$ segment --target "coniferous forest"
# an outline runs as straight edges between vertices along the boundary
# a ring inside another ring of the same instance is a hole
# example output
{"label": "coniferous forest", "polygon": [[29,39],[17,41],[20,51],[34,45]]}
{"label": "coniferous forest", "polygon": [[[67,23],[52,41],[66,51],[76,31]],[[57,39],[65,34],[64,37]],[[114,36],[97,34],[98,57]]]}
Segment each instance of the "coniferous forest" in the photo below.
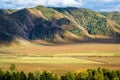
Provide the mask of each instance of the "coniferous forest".
{"label": "coniferous forest", "polygon": [[0,80],[120,80],[120,70],[112,70],[101,68],[93,69],[89,69],[83,72],[82,72],[78,70],[77,72],[73,73],[74,72],[69,72],[65,74],[60,76],[61,75],[57,75],[47,71],[37,71],[33,73],[29,72],[30,73],[25,73],[24,71],[18,72],[16,69],[15,65],[13,63],[10,67],[10,70],[8,71],[4,71],[0,70]]}

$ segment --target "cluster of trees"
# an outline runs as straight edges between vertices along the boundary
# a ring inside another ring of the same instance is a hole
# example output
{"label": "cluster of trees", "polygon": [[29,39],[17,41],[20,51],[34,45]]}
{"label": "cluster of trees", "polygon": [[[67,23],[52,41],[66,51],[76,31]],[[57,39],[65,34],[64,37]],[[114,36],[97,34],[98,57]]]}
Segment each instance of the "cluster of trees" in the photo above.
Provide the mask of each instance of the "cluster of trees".
{"label": "cluster of trees", "polygon": [[77,23],[87,29],[89,34],[96,35],[94,34],[103,35],[109,35],[110,36],[114,34],[112,30],[108,25],[107,20],[108,19],[104,17],[99,13],[88,9],[80,8],[71,8],[67,7],[69,8],[55,8],[56,10],[61,12],[67,15],[67,16],[71,16],[75,19]]}
{"label": "cluster of trees", "polygon": [[82,30],[81,30],[74,25],[69,19],[65,18],[60,18],[62,19],[57,20],[57,24],[61,27],[63,26],[64,29],[66,29],[72,33],[76,35],[81,36],[82,34]]}
{"label": "cluster of trees", "polygon": [[118,23],[119,25],[120,23],[120,12],[111,12],[112,16],[112,19]]}
{"label": "cluster of trees", "polygon": [[10,70],[11,71],[2,72],[4,71],[0,70],[0,80],[120,80],[120,70],[115,71],[111,71],[107,69],[105,69],[99,68],[95,70],[89,69],[87,71],[81,72],[77,72],[75,73],[69,72],[62,76],[59,76],[55,74],[48,72],[44,71],[42,72],[38,71],[35,73],[29,73],[27,74],[22,71],[21,72],[17,72],[15,66],[16,65],[11,65]]}
{"label": "cluster of trees", "polygon": [[41,72],[32,73],[28,73],[28,75],[26,75],[23,71],[19,72],[12,72],[8,71],[4,72],[1,70],[0,71],[0,80],[60,80],[59,76],[56,75],[52,73],[44,71],[45,72],[39,73]]}
{"label": "cluster of trees", "polygon": [[114,11],[112,12],[100,12],[100,13],[108,18],[113,20],[119,24],[120,24],[120,12]]}
{"label": "cluster of trees", "polygon": [[48,20],[53,20],[56,12],[55,10],[51,8],[47,8],[43,6],[37,6],[36,9],[40,10],[44,15],[47,19],[48,17]]}
{"label": "cluster of trees", "polygon": [[107,19],[100,16],[99,15],[99,14],[90,10],[84,9],[77,9],[79,10],[72,11],[70,12],[74,18],[75,18],[77,22],[88,30],[88,33],[95,35],[95,34],[104,35],[111,35],[111,33],[112,33],[110,28],[108,26]]}
{"label": "cluster of trees", "polygon": [[36,73],[31,73],[31,72],[27,74],[24,72],[23,71],[19,72],[17,71],[15,66],[13,63],[10,67],[10,71],[3,72],[5,71],[0,70],[0,80],[60,80],[60,77],[57,75],[50,72],[44,71],[41,73],[40,71],[34,72]]}
{"label": "cluster of trees", "polygon": [[72,28],[74,29],[70,29],[69,31],[74,34],[80,36],[82,35],[82,30],[81,30],[77,28]]}
{"label": "cluster of trees", "polygon": [[107,69],[105,69],[99,68],[95,70],[89,69],[88,70],[84,72],[72,73],[70,72],[66,74],[66,75],[61,77],[62,80],[120,80],[120,70],[116,71],[111,71]]}

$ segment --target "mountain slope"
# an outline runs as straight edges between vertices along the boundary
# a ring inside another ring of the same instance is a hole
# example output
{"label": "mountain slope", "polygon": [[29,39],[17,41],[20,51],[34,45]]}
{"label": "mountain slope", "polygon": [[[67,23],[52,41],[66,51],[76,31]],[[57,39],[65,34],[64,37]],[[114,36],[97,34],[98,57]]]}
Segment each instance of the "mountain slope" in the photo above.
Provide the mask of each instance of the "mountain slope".
{"label": "mountain slope", "polygon": [[100,12],[101,14],[107,17],[107,18],[112,20],[112,22],[115,22],[113,23],[117,25],[115,26],[119,31],[120,29],[120,12],[114,11],[109,13],[107,12]]}
{"label": "mountain slope", "polygon": [[[12,38],[14,38],[16,36],[22,36],[24,34],[23,30],[24,29],[20,27],[17,22],[13,21],[15,20],[10,17],[6,15],[2,16],[4,15],[1,16],[0,14],[0,40],[7,41],[12,40]],[[22,30],[22,34],[21,32]]]}
{"label": "mountain slope", "polygon": [[89,42],[93,41],[97,42],[108,42],[105,40],[112,40],[110,41],[111,43],[113,38],[114,42],[119,42],[120,36],[120,27],[119,22],[118,22],[114,19],[110,18],[109,19],[107,14],[99,13],[91,10],[80,8],[47,8],[43,6],[37,6],[37,7],[26,9],[19,10],[15,11],[10,11],[11,13],[5,10],[0,10],[0,42],[8,41],[9,42],[13,41],[17,38],[22,40],[22,39],[26,42],[25,40],[36,40],[40,39],[45,40],[51,42],[59,43],[76,42],[82,42],[86,41]]}
{"label": "mountain slope", "polygon": [[112,36],[116,36],[114,34],[117,32],[113,31],[114,30],[110,28],[109,25],[108,21],[106,17],[102,15],[97,12],[87,9],[79,8],[81,9],[77,8],[53,8],[60,12],[64,13],[66,15],[74,18],[78,24],[85,28],[88,32],[89,34],[96,35],[101,35]]}

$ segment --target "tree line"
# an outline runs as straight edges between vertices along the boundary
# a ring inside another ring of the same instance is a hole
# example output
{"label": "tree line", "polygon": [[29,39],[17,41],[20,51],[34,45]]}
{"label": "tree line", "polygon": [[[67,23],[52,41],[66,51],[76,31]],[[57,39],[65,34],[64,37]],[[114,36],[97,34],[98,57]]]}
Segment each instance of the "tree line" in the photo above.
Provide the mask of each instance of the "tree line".
{"label": "tree line", "polygon": [[0,70],[0,80],[120,80],[120,70],[117,70],[111,71],[108,69],[101,68],[95,69],[89,69],[83,72],[79,71],[74,73],[73,72],[69,72],[64,75],[60,76],[52,73],[50,72],[44,71],[42,72],[38,71],[34,73],[31,73],[31,72],[27,74],[23,71],[19,72],[17,71],[15,66],[13,63],[10,67],[10,70],[8,71],[4,71]]}

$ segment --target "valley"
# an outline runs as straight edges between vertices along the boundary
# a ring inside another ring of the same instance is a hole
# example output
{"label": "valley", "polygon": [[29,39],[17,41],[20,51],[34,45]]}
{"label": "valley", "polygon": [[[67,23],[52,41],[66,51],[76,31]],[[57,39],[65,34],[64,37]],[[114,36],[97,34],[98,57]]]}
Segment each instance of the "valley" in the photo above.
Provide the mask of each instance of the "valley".
{"label": "valley", "polygon": [[26,46],[1,47],[0,50],[0,68],[2,68],[4,70],[8,70],[10,65],[11,64],[15,64],[19,72],[20,71],[25,71],[26,73],[30,72],[34,72],[40,69],[40,70],[44,71],[44,70],[53,72],[54,73],[62,75],[63,74],[70,71],[74,72],[75,71],[79,70],[84,71],[88,69],[88,68],[93,69],[100,67],[105,68],[111,69],[112,70],[116,70],[120,69],[120,45],[118,44],[92,43],[79,43],[77,44],[49,44],[45,45],[39,44],[41,45],[35,44],[30,46],[26,45]]}
{"label": "valley", "polygon": [[0,9],[0,68],[3,70],[8,70],[10,65],[11,64],[15,64],[19,72],[20,71],[25,71],[26,73],[30,72],[34,72],[39,70],[44,71],[50,71],[56,74],[58,74],[62,75],[70,71],[73,72],[78,70],[83,71],[87,70],[88,69],[105,68],[112,70],[119,70],[120,68],[120,16],[120,12],[99,12],[84,8],[68,7],[64,8],[60,7],[49,7],[41,6],[42,5],[34,7],[21,9]]}

